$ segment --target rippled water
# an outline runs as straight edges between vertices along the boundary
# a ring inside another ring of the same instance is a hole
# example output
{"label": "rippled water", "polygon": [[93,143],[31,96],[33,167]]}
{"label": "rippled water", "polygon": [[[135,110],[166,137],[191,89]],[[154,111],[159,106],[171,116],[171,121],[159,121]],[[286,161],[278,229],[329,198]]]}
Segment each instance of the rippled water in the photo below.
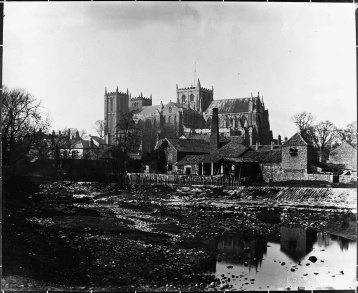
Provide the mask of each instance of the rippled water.
{"label": "rippled water", "polygon": [[[280,243],[268,242],[263,239],[248,240],[240,236],[230,235],[207,241],[209,245],[218,249],[221,253],[215,258],[200,264],[207,273],[215,274],[223,283],[232,284],[232,289],[257,290],[291,289],[296,290],[300,287],[307,289],[353,289],[355,284],[356,248],[356,242],[321,232],[311,231],[301,228],[290,228],[282,227]],[[317,259],[314,263],[308,259],[314,255]]]}

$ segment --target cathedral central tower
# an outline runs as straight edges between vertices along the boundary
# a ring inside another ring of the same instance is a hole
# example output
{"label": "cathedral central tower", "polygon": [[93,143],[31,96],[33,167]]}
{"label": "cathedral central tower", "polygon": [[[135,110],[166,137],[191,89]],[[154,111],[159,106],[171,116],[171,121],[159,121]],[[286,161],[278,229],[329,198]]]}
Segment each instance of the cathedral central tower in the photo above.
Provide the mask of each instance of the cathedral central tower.
{"label": "cathedral central tower", "polygon": [[178,85],[176,85],[177,101],[178,104],[186,105],[190,108],[199,112],[205,112],[213,100],[213,86],[211,90],[201,87],[200,80],[198,79],[197,85],[194,87],[182,88],[178,88]]}

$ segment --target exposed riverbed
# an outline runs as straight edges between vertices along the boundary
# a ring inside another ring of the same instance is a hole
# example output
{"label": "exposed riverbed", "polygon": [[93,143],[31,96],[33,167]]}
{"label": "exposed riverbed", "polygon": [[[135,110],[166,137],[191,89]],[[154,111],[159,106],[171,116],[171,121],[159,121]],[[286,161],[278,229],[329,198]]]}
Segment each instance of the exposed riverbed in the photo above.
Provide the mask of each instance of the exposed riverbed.
{"label": "exposed riverbed", "polygon": [[30,290],[40,289],[99,290],[180,290],[184,291],[219,290],[271,290],[303,287],[307,289],[331,288],[340,289],[354,288],[355,281],[356,243],[356,190],[339,188],[244,187],[239,188],[154,186],[122,186],[114,184],[56,182],[42,186],[42,190],[26,201],[7,200],[3,206],[4,219],[3,268],[3,289]]}

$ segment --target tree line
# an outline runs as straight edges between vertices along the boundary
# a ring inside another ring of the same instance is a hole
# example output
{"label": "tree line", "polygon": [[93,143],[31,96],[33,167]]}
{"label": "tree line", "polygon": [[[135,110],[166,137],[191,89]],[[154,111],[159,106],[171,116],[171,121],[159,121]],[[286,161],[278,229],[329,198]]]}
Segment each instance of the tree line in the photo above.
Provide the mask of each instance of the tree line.
{"label": "tree line", "polygon": [[[76,158],[76,153],[72,151],[77,140],[72,138],[78,129],[64,130],[60,133],[48,134],[52,122],[49,116],[44,114],[41,101],[29,93],[21,89],[10,89],[4,86],[2,96],[2,106],[1,110],[2,118],[2,162],[3,170],[13,170],[33,160],[53,158],[56,169],[61,169],[61,159]],[[160,138],[171,137],[178,137],[178,129],[174,126],[156,121],[134,122],[134,113],[134,112],[122,114],[122,118],[118,124],[115,145],[109,146],[101,153],[99,157],[115,162],[118,167],[116,172],[125,173],[128,168],[140,168],[140,164],[150,164],[156,162],[158,171],[163,172],[165,163],[164,149],[154,150],[159,132]],[[342,128],[338,128],[329,120],[317,122],[312,113],[306,112],[297,113],[291,117],[291,121],[302,136],[313,144],[316,148],[322,161],[326,160],[331,149],[344,141],[355,147],[357,146],[357,122],[355,121]],[[94,124],[94,128],[100,138],[104,139],[104,125],[103,120],[97,120]],[[136,162],[130,157],[130,153],[142,154],[140,163]],[[86,134],[83,130],[80,135],[81,139],[85,138]]]}
{"label": "tree line", "polygon": [[356,148],[357,146],[357,121],[352,122],[348,124],[344,127],[340,128],[334,125],[331,121],[327,120],[316,122],[316,118],[309,112],[303,111],[305,112],[297,113],[291,117],[291,121],[295,126],[298,131],[302,137],[314,145],[318,151],[319,157],[321,161],[325,161],[328,159],[330,150],[338,145],[342,144],[342,142],[346,142]]}

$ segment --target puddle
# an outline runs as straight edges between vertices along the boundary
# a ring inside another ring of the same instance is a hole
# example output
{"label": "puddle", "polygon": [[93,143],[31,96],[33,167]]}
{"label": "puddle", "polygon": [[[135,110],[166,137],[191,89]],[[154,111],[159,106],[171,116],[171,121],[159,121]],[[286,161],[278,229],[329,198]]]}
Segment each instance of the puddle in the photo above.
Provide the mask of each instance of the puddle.
{"label": "puddle", "polygon": [[206,261],[198,260],[202,268],[206,273],[213,274],[221,280],[221,286],[228,284],[232,290],[275,290],[286,289],[297,290],[299,286],[308,289],[354,289],[355,282],[356,242],[340,237],[321,232],[298,228],[281,227],[281,235],[279,244],[261,239],[249,240],[236,235],[227,235],[220,238],[205,241],[211,248],[217,248],[220,252],[216,257]]}

